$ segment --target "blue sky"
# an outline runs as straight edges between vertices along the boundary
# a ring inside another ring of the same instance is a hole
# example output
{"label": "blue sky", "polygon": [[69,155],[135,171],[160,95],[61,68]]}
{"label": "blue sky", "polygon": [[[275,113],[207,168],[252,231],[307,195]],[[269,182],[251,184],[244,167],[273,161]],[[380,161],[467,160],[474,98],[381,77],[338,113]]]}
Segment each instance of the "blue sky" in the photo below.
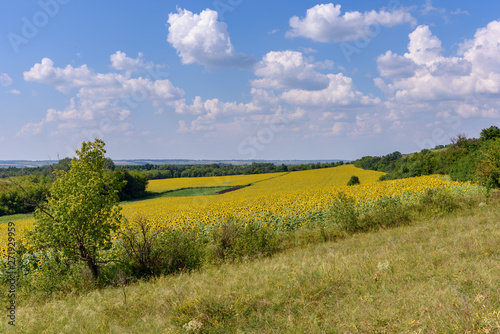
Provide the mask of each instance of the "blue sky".
{"label": "blue sky", "polygon": [[382,155],[397,150],[407,153],[448,143],[458,133],[477,138],[481,129],[500,123],[500,4],[495,2],[407,0],[315,2],[311,1],[212,0],[208,1],[41,0],[37,1],[4,0],[0,4],[0,160],[28,159],[37,160],[55,159],[73,155],[83,141],[98,137],[104,139],[109,156],[114,159],[353,159],[366,155]]}

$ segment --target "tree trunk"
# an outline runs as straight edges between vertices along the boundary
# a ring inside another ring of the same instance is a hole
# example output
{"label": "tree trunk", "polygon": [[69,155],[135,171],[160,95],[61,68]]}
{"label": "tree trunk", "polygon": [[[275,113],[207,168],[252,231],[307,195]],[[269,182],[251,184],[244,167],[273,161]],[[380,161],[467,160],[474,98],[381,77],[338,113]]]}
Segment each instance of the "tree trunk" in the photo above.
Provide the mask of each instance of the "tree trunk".
{"label": "tree trunk", "polygon": [[87,263],[88,267],[90,270],[92,274],[92,279],[93,281],[97,280],[98,276],[98,266],[95,262],[93,258],[89,257],[88,256]]}

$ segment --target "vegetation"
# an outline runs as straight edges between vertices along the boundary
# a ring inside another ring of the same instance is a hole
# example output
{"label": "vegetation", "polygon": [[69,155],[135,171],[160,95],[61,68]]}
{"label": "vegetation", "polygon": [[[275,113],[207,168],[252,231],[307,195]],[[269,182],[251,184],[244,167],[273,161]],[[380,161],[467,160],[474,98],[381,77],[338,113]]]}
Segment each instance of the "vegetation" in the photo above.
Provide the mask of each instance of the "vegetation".
{"label": "vegetation", "polygon": [[354,175],[352,175],[347,184],[349,186],[360,184],[360,181],[358,177]]}
{"label": "vegetation", "polygon": [[71,260],[79,259],[87,264],[94,280],[99,276],[99,262],[100,252],[112,248],[111,233],[119,229],[121,217],[118,201],[118,193],[123,184],[104,170],[104,142],[98,139],[93,142],[84,142],[80,151],[76,152],[78,157],[71,160],[69,172],[59,171],[59,177],[52,185],[47,203],[38,207],[35,213],[36,222],[32,236],[35,241],[39,243],[38,248],[47,249],[47,247],[54,253],[60,253],[62,257]]}
{"label": "vegetation", "polygon": [[[94,333],[117,332],[187,332],[224,333],[261,331],[298,332],[361,332],[365,333],[398,332],[496,332],[500,327],[500,293],[497,282],[500,270],[495,264],[499,255],[497,244],[500,240],[497,217],[499,213],[498,196],[493,196],[490,205],[482,206],[466,201],[458,201],[459,207],[439,217],[435,215],[439,203],[428,199],[424,207],[416,207],[408,213],[412,223],[396,224],[397,228],[371,227],[378,233],[340,234],[332,241],[325,241],[320,229],[303,229],[276,236],[276,243],[281,249],[281,254],[249,261],[244,258],[214,265],[206,264],[205,269],[189,273],[184,271],[149,281],[140,281],[124,286],[117,280],[114,287],[51,298],[49,302],[34,297],[22,303],[18,309],[17,331],[26,332],[83,332]],[[235,231],[230,226],[221,234],[215,235],[209,250],[214,254],[221,254],[223,240],[231,239]],[[179,253],[192,247],[184,247],[191,239],[185,238],[180,241]],[[2,333],[10,330],[5,321],[0,326]],[[393,222],[402,216],[395,212]],[[370,218],[358,217],[364,222],[375,217]],[[390,222],[386,216],[378,221]],[[176,259],[190,257],[170,255]]]}
{"label": "vegetation", "polygon": [[117,168],[125,170],[137,170],[143,172],[149,180],[157,179],[189,177],[211,177],[218,176],[241,175],[276,173],[316,169],[340,166],[344,164],[343,160],[338,162],[291,165],[288,166],[284,164],[278,165],[271,163],[260,163],[254,162],[249,165],[225,165],[219,164],[201,165],[171,165],[167,164],[161,165],[146,164],[142,166],[123,166]]}
{"label": "vegetation", "polygon": [[[425,175],[440,174],[448,174],[453,180],[465,182],[466,181],[481,182],[488,187],[498,187],[493,170],[490,179],[486,174],[490,173],[492,166],[485,162],[485,158],[492,157],[496,141],[500,138],[500,129],[495,125],[481,131],[481,135],[479,139],[467,139],[463,133],[452,139],[452,143],[445,147],[441,146],[437,147],[433,150],[425,149],[420,152],[407,155],[403,155],[397,151],[381,157],[366,156],[353,162],[356,167],[384,172],[388,174],[381,177],[381,180],[395,179]],[[498,162],[490,161],[493,165]],[[478,173],[478,169],[483,172]]]}
{"label": "vegetation", "polygon": [[5,215],[10,215],[20,213],[27,213],[35,211],[35,203],[46,201],[50,186],[50,182],[47,177],[31,176],[24,176],[22,177],[16,177],[4,180],[0,180],[0,216]]}

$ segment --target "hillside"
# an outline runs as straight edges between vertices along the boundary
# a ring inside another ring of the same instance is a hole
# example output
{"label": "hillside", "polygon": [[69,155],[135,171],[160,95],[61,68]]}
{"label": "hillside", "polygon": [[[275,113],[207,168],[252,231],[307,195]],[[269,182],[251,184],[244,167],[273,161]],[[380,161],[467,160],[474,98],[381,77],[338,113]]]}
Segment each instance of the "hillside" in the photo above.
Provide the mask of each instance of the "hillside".
{"label": "hillside", "polygon": [[[190,332],[221,333],[255,333],[286,332],[307,333],[334,332],[365,333],[426,332],[497,333],[500,329],[500,268],[497,264],[500,255],[499,202],[497,198],[485,206],[479,206],[442,217],[416,220],[412,225],[370,233],[358,234],[344,240],[290,249],[274,257],[210,267],[190,274],[185,273],[130,285],[123,288],[109,288],[45,302],[26,304],[18,309],[17,332],[98,333],[146,333]],[[9,329],[5,322],[0,322],[0,331],[6,333]]]}

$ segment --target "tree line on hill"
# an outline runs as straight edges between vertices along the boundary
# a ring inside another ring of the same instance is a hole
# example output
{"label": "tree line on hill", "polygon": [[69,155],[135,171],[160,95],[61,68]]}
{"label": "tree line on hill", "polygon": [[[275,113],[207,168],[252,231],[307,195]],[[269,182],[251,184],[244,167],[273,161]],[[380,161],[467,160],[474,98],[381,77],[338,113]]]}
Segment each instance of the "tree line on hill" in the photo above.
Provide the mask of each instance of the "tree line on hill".
{"label": "tree line on hill", "polygon": [[333,167],[344,164],[343,160],[337,162],[290,165],[285,164],[277,165],[273,163],[260,163],[254,162],[248,165],[216,164],[218,163],[203,165],[176,165],[170,164],[154,165],[148,163],[144,165],[129,165],[117,167],[118,169],[130,171],[134,170],[144,173],[149,180],[156,179],[191,177],[204,177],[253,174],[272,173],[305,170]]}
{"label": "tree line on hill", "polygon": [[445,146],[441,145],[433,149],[424,149],[420,152],[404,155],[397,151],[384,156],[366,156],[352,162],[355,166],[360,168],[379,171],[387,173],[379,179],[383,180],[396,179],[435,174],[448,174],[452,180],[461,181],[482,181],[488,187],[498,187],[498,160],[495,168],[495,160],[500,159],[500,130],[496,125],[482,130],[479,138],[467,138],[461,133],[451,140],[451,144]]}

